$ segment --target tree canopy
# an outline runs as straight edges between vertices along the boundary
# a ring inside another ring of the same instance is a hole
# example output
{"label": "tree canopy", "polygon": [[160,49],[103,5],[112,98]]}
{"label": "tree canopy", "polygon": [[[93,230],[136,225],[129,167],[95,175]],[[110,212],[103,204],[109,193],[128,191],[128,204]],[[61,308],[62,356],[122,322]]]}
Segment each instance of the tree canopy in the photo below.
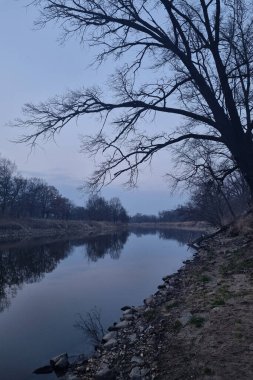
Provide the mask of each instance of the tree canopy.
{"label": "tree canopy", "polygon": [[[135,183],[140,165],[151,160],[155,153],[172,145],[194,140],[211,142],[218,150],[222,148],[229,159],[219,175],[224,178],[239,168],[253,194],[253,165],[252,118],[253,96],[252,88],[253,72],[253,8],[250,0],[71,0],[37,0],[32,3],[40,9],[41,15],[37,23],[43,26],[52,21],[58,22],[62,31],[62,37],[79,36],[82,44],[95,46],[99,52],[96,61],[102,64],[109,57],[113,57],[118,63],[115,68],[115,74],[110,79],[110,91],[101,89],[97,86],[89,89],[81,88],[56,97],[38,105],[27,104],[24,109],[26,117],[18,121],[16,125],[33,128],[23,137],[23,141],[35,143],[38,137],[51,137],[73,119],[90,114],[100,114],[103,119],[101,130],[97,134],[85,139],[82,147],[91,153],[103,152],[105,158],[90,180],[91,186],[98,187],[124,173],[129,173],[129,184]],[[167,116],[166,121],[157,127],[154,134],[140,128],[140,122],[146,118],[152,119],[159,114]],[[171,114],[181,116],[182,122],[173,124]],[[106,134],[108,123],[114,126],[114,134]]]}

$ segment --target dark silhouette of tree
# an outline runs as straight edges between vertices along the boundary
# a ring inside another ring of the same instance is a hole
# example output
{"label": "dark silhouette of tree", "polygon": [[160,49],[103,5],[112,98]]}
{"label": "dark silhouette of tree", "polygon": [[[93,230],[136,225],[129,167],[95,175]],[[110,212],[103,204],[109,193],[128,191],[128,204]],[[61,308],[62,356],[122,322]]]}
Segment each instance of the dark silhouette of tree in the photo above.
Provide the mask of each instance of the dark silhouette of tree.
{"label": "dark silhouette of tree", "polygon": [[122,222],[127,223],[129,218],[125,209],[122,205],[119,198],[117,197],[113,197],[109,202],[110,221],[114,222],[112,223]]}
{"label": "dark silhouette of tree", "polygon": [[89,198],[86,204],[86,210],[88,219],[96,221],[107,221],[115,223],[119,222],[128,223],[128,217],[127,213],[125,209],[120,202],[119,198],[112,198],[108,203],[102,196],[94,195]]}
{"label": "dark silhouette of tree", "polygon": [[6,215],[7,211],[10,206],[13,194],[13,176],[16,170],[16,167],[14,163],[13,163],[9,160],[4,158],[0,158],[0,201],[1,213],[2,215]]}
{"label": "dark silhouette of tree", "polygon": [[133,223],[155,223],[159,221],[157,216],[155,215],[147,215],[139,213],[136,214],[130,218],[130,222]]}
{"label": "dark silhouette of tree", "polygon": [[191,193],[191,199],[189,205],[189,214],[190,218],[200,220],[206,220],[213,224],[220,225],[231,221],[248,208],[250,203],[250,192],[247,184],[240,171],[235,169],[235,163],[228,151],[221,145],[218,149],[213,142],[207,141],[192,140],[183,144],[180,149],[174,149],[174,154],[176,163],[176,167],[180,161],[181,171],[175,170],[175,174],[169,174],[174,182],[175,187],[182,182]]}
{"label": "dark silhouette of tree", "polygon": [[[118,67],[111,81],[112,93],[106,99],[99,88],[83,89],[72,91],[63,96],[58,96],[40,105],[27,104],[24,109],[27,119],[16,122],[20,126],[33,127],[21,141],[35,143],[39,136],[51,137],[73,119],[84,115],[97,114],[104,116],[104,123],[100,133],[84,141],[83,148],[94,154],[99,150],[108,154],[90,181],[91,187],[98,187],[123,173],[129,173],[129,183],[134,184],[137,178],[139,165],[150,161],[155,153],[170,146],[190,139],[214,142],[216,147],[225,146],[235,163],[234,170],[239,168],[253,194],[253,163],[252,118],[253,96],[252,88],[253,72],[253,10],[251,0],[122,0],[36,0],[32,3],[39,7],[41,14],[38,24],[43,26],[49,22],[56,21],[62,26],[63,38],[79,35],[82,44],[87,42],[100,50],[95,61],[102,63],[109,57],[125,63]],[[163,128],[157,125],[155,135],[139,126],[146,117],[151,119],[158,114],[167,115],[167,121],[162,124]],[[104,134],[105,124],[111,121],[116,128],[111,138]],[[174,114],[182,117],[184,124],[176,125],[169,117]]]}

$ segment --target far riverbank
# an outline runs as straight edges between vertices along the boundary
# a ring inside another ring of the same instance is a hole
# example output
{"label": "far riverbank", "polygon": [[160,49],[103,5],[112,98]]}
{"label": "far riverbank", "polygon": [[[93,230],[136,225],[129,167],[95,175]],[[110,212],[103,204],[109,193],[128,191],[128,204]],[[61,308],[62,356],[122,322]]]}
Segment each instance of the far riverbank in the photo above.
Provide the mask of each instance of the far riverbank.
{"label": "far riverbank", "polygon": [[116,224],[105,222],[101,222],[91,221],[91,222],[72,220],[60,220],[38,219],[19,219],[15,220],[0,220],[0,243],[25,239],[49,238],[74,237],[85,237],[93,235],[97,235],[103,233],[108,233],[128,228],[123,224]]}
{"label": "far riverbank", "polygon": [[74,237],[86,237],[92,235],[104,234],[125,229],[136,229],[140,230],[155,229],[179,229],[191,231],[206,231],[208,227],[207,223],[203,222],[189,222],[167,223],[131,223],[127,224],[119,223],[112,223],[100,221],[90,221],[68,220],[36,219],[29,218],[25,219],[6,219],[0,220],[0,243],[25,239],[49,238]]}

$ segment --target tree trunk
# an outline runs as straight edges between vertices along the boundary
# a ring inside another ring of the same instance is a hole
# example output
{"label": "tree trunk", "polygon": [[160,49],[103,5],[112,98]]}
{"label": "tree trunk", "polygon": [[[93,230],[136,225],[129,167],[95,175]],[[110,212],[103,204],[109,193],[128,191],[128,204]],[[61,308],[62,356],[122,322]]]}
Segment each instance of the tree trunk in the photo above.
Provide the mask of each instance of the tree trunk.
{"label": "tree trunk", "polygon": [[251,196],[251,204],[253,201],[253,143],[251,137],[243,133],[230,136],[228,142],[227,140],[227,145],[231,152],[235,161],[245,180],[249,187],[250,192]]}

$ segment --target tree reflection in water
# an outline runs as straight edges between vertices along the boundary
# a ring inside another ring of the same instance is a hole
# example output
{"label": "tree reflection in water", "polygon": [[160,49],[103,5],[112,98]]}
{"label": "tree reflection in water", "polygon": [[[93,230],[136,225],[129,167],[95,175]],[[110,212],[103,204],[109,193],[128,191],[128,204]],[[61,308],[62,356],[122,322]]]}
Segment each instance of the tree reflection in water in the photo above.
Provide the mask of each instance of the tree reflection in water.
{"label": "tree reflection in water", "polygon": [[20,289],[24,283],[31,283],[40,281],[46,273],[52,272],[55,269],[59,262],[68,256],[71,250],[71,245],[69,241],[63,242],[56,242],[44,244],[33,244],[29,245],[21,243],[15,247],[11,246],[6,246],[0,250],[0,312],[10,305],[11,300],[16,294],[18,289]]}
{"label": "tree reflection in water", "polygon": [[131,232],[138,236],[154,234],[159,234],[160,239],[172,239],[184,244],[197,237],[201,234],[192,231],[142,228],[138,228],[122,231],[111,234],[96,236],[91,236],[74,240],[56,241],[38,242],[22,243],[0,246],[0,312],[9,306],[12,298],[16,296],[18,289],[20,289],[24,283],[30,283],[37,282],[43,279],[44,275],[51,272],[56,268],[60,261],[66,258],[75,246],[85,246],[85,256],[93,263],[109,254],[112,259],[119,259],[121,253]]}
{"label": "tree reflection in water", "polygon": [[154,235],[158,234],[160,239],[170,240],[174,240],[179,241],[180,245],[184,245],[196,239],[201,236],[202,232],[200,231],[192,230],[180,229],[176,229],[160,228],[162,227],[157,228],[141,227],[137,226],[139,227],[134,227],[129,230],[137,236],[140,237],[144,235]]}
{"label": "tree reflection in water", "polygon": [[0,312],[11,305],[11,299],[15,297],[18,291],[24,283],[28,284],[42,280],[46,273],[52,272],[62,260],[67,257],[75,246],[85,246],[87,256],[91,261],[96,261],[108,254],[114,259],[118,259],[123,248],[129,236],[129,232],[124,231],[109,235],[93,236],[79,239],[63,241],[47,242],[46,244],[41,242],[19,243],[0,247]]}
{"label": "tree reflection in water", "polygon": [[108,253],[112,259],[119,259],[122,250],[129,236],[129,231],[122,231],[120,232],[116,232],[112,234],[108,235],[103,235],[91,238],[87,243],[86,252],[88,259],[94,262],[101,258],[105,257]]}

